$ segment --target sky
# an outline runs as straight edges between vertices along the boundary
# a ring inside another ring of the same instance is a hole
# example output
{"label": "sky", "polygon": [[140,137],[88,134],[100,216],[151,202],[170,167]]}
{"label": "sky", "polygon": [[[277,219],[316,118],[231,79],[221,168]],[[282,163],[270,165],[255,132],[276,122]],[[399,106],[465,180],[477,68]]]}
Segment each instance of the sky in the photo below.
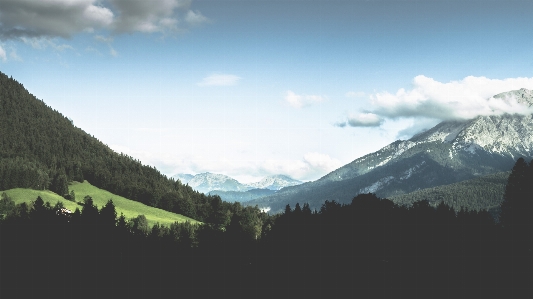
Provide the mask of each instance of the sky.
{"label": "sky", "polygon": [[438,1],[347,1],[297,0],[275,1],[245,0],[238,1],[172,0],[0,0],[0,71],[22,83],[30,92],[117,152],[122,152],[158,169],[165,175],[208,172],[226,174],[246,183],[257,181],[267,175],[282,174],[304,181],[314,180],[356,159],[399,139],[405,139],[442,121],[505,113],[524,113],[527,109],[512,101],[501,103],[491,98],[494,94],[521,88],[533,89],[533,24],[530,17],[533,1]]}

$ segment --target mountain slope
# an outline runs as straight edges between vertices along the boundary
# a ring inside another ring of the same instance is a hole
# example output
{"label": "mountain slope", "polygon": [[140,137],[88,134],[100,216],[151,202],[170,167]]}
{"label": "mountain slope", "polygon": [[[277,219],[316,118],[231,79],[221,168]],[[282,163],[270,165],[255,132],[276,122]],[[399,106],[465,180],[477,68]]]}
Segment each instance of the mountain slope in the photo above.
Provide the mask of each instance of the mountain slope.
{"label": "mountain slope", "polygon": [[409,206],[416,201],[427,200],[433,206],[438,206],[443,200],[446,205],[458,211],[462,208],[478,211],[489,209],[498,209],[503,200],[505,189],[510,172],[501,172],[471,179],[456,183],[418,190],[410,193],[388,198],[397,204]]}
{"label": "mountain slope", "polygon": [[169,179],[154,168],[143,164],[129,156],[116,153],[106,145],[76,126],[66,117],[62,115],[28,92],[19,82],[0,72],[0,118],[3,122],[0,126],[0,191],[16,188],[28,188],[40,190],[47,189],[64,196],[68,191],[68,182],[86,180],[95,186],[113,193],[145,204],[188,216],[202,221],[208,218],[214,212],[211,206],[221,199],[199,193],[178,181]]}
{"label": "mountain slope", "polygon": [[[443,122],[429,130],[404,141],[396,141],[376,152],[363,156],[315,181],[292,187],[285,188],[270,196],[250,201],[246,204],[270,208],[273,213],[283,210],[286,204],[293,206],[297,202],[308,202],[314,208],[319,208],[325,200],[335,200],[342,203],[348,203],[356,194],[373,192],[382,197],[389,197],[404,194],[418,190],[463,181],[475,177],[510,170],[518,157],[533,158],[533,115],[506,115],[499,116],[479,116],[471,120]],[[493,96],[496,100],[507,101],[512,98],[523,104],[531,107],[533,103],[533,92],[525,89],[521,89]]]}

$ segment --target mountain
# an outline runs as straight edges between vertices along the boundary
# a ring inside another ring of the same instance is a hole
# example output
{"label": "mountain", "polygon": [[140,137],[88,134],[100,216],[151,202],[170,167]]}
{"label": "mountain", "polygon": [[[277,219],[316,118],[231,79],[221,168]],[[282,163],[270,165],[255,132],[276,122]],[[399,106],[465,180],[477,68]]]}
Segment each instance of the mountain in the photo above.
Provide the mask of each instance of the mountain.
{"label": "mountain", "polygon": [[190,174],[177,174],[172,177],[173,178],[177,180],[180,180],[182,184],[187,184],[194,176]]}
{"label": "mountain", "polygon": [[222,200],[229,201],[244,202],[270,195],[285,187],[297,185],[303,182],[296,180],[284,175],[274,175],[265,177],[261,181],[249,184],[243,184],[236,180],[228,176],[220,174],[202,173],[193,177],[188,183],[192,188],[201,192],[220,196]]}
{"label": "mountain", "polygon": [[279,190],[286,187],[298,185],[302,183],[301,181],[293,179],[291,177],[284,175],[271,175],[273,176],[268,176],[264,178],[259,182],[248,184],[255,188],[260,189]]}
{"label": "mountain", "polygon": [[247,191],[253,188],[241,183],[234,179],[228,176],[221,174],[215,174],[207,172],[195,175],[188,183],[192,188],[200,192],[205,193],[215,190],[230,191]]}
{"label": "mountain", "polygon": [[[355,195],[363,193],[374,193],[381,197],[391,197],[409,193],[417,190],[459,182],[481,176],[510,170],[519,157],[530,159],[533,155],[533,115],[505,114],[498,116],[479,116],[471,120],[443,121],[431,129],[416,135],[408,140],[398,140],[373,153],[364,156],[328,174],[316,181],[285,188],[272,195],[247,202],[248,205],[258,205],[264,208],[270,208],[273,213],[282,211],[287,203],[293,207],[298,202],[308,202],[312,208],[319,208],[325,200],[335,200],[342,203],[348,203]],[[514,98],[520,103],[531,107],[533,103],[533,91],[521,89],[495,95],[494,99],[508,102],[510,98]]]}

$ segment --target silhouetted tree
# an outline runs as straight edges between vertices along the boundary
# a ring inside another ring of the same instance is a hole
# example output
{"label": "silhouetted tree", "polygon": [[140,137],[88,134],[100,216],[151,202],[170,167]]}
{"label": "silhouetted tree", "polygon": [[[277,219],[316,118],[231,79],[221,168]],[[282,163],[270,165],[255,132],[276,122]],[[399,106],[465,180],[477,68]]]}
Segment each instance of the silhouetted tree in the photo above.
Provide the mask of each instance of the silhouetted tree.
{"label": "silhouetted tree", "polygon": [[96,224],[98,223],[99,213],[97,206],[95,205],[91,196],[87,195],[84,199],[83,207],[81,211],[81,218],[82,223],[87,224],[92,224],[90,225]]}
{"label": "silhouetted tree", "polygon": [[501,209],[500,222],[503,227],[507,227],[516,224],[526,224],[531,217],[529,209],[531,200],[531,183],[533,182],[529,176],[529,167],[523,158],[519,158],[515,164],[509,176],[504,195],[504,200],[501,205]]}
{"label": "silhouetted tree", "polygon": [[114,227],[116,223],[117,214],[114,203],[111,199],[109,199],[105,206],[99,211],[100,217],[99,224],[110,227]]}

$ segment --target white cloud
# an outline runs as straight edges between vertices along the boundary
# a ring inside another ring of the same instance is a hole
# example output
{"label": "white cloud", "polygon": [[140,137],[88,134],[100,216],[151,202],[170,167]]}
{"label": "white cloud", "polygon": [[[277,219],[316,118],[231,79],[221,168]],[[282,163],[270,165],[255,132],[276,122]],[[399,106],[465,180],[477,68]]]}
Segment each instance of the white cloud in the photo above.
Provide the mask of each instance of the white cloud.
{"label": "white cloud", "polygon": [[111,56],[116,57],[118,56],[118,53],[111,45],[114,39],[111,37],[107,37],[100,35],[95,35],[94,38],[96,41],[107,44],[109,48],[109,52]]}
{"label": "white cloud", "polygon": [[278,174],[284,174],[296,179],[304,181],[315,180],[343,165],[339,160],[330,157],[329,155],[315,152],[311,152],[304,155],[302,159],[294,160],[285,160],[269,159],[261,162],[256,170],[247,170],[251,173],[256,173],[262,176]]}
{"label": "white cloud", "polygon": [[22,59],[17,53],[15,49],[11,49],[10,56],[13,60],[18,61],[23,61]]}
{"label": "white cloud", "polygon": [[74,49],[71,45],[65,44],[57,44],[55,39],[51,39],[42,37],[36,38],[38,37],[32,38],[22,37],[21,39],[24,43],[29,45],[35,49],[39,49],[41,50],[50,47],[56,50],[61,52],[67,49],[71,50],[75,50]]}
{"label": "white cloud", "polygon": [[5,51],[1,45],[0,47],[0,59],[5,62],[6,60],[7,62],[7,56]]}
{"label": "white cloud", "polygon": [[515,99],[502,100],[491,98],[497,94],[522,88],[533,89],[533,78],[510,78],[501,80],[470,76],[458,81],[453,81],[446,83],[439,82],[431,78],[420,75],[414,78],[412,90],[399,89],[395,94],[384,92],[371,95],[371,102],[374,107],[373,112],[381,116],[393,118],[404,117],[424,117],[442,120],[459,119],[469,119],[481,115],[500,115],[506,113],[532,113],[523,106],[517,103]]}
{"label": "white cloud", "polygon": [[95,53],[101,55],[102,55],[98,50],[93,47],[89,46],[85,49],[85,51]]}
{"label": "white cloud", "polygon": [[42,38],[31,38],[23,37],[21,38],[24,43],[29,45],[35,49],[43,49],[47,47],[47,40]]}
{"label": "white cloud", "polygon": [[118,53],[114,48],[110,47],[110,55],[114,56],[112,57],[117,57],[118,55]]}
{"label": "white cloud", "polygon": [[398,131],[396,138],[403,140],[408,139],[417,134],[425,131],[433,127],[438,124],[440,120],[424,118],[421,117],[416,119],[409,119],[410,123],[408,126]]}
{"label": "white cloud", "polygon": [[[499,115],[507,113],[512,114],[528,114],[533,113],[533,108],[527,107],[512,98],[503,99],[492,97],[498,94],[523,88],[533,89],[533,78],[521,78],[491,79],[484,77],[469,76],[461,80],[443,83],[422,75],[413,78],[413,87],[408,90],[401,88],[396,93],[382,92],[369,95],[370,101],[368,108],[364,113],[353,114],[341,121],[333,125],[344,128],[348,125],[355,127],[366,126],[366,127],[381,126],[385,119],[414,119],[415,121],[412,125],[399,131],[399,137],[404,138],[442,120],[470,119],[478,116]],[[363,94],[349,92],[345,96],[358,96]]]}
{"label": "white cloud", "polygon": [[187,9],[190,5],[191,1],[185,0],[153,0],[149,1],[145,0],[109,0],[117,13],[117,17],[113,25],[114,29],[118,32],[132,32],[136,31],[148,33],[170,31],[176,31],[179,20],[178,10],[183,9]]}
{"label": "white cloud", "polygon": [[351,115],[348,119],[348,124],[353,127],[361,126],[368,127],[378,126],[382,124],[383,123],[383,119],[379,116],[373,113],[360,113],[355,115]]}
{"label": "white cloud", "polygon": [[318,173],[326,174],[342,166],[342,164],[339,160],[332,158],[328,155],[314,152],[308,153],[304,156],[304,160],[310,167],[310,171]]}
{"label": "white cloud", "polygon": [[373,113],[359,113],[357,114],[353,114],[347,117],[347,120],[336,124],[336,126],[343,127],[347,125],[354,127],[377,127],[381,125],[384,121],[384,119],[378,115]]}
{"label": "white cloud", "polygon": [[71,45],[65,44],[58,45],[52,42],[51,41],[50,46],[51,46],[56,50],[61,52],[67,49],[71,50],[75,50],[74,49]]}
{"label": "white cloud", "polygon": [[321,96],[317,95],[300,95],[296,94],[290,90],[289,89],[286,93],[285,99],[289,105],[295,108],[301,108],[310,106],[313,104],[324,101],[325,98]]}
{"label": "white cloud", "polygon": [[189,10],[186,15],[185,17],[185,21],[190,24],[193,25],[201,25],[201,24],[209,22],[209,19],[201,14],[199,11],[194,12],[196,11]]}
{"label": "white cloud", "polygon": [[198,86],[230,86],[235,85],[239,82],[241,78],[235,75],[227,74],[213,74],[204,78],[203,78],[201,82],[197,83]]}
{"label": "white cloud", "polygon": [[93,38],[97,41],[109,44],[109,43],[113,42],[113,38],[111,37],[105,37],[101,35],[97,35]]}

